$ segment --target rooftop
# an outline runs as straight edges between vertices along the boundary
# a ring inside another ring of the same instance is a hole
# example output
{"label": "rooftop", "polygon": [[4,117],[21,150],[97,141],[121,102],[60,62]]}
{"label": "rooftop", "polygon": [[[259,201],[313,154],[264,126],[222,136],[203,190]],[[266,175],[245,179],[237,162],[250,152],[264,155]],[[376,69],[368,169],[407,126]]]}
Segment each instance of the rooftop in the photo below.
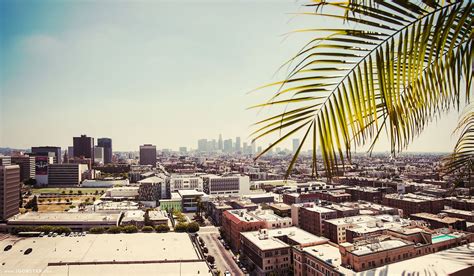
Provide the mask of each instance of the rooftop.
{"label": "rooftop", "polygon": [[[0,274],[5,275],[2,271],[15,271],[20,268],[27,268],[33,271],[43,271],[51,269],[53,276],[56,272],[62,275],[63,269],[67,269],[67,266],[53,267],[47,265],[52,262],[81,262],[132,261],[188,260],[200,260],[187,234],[183,233],[139,233],[135,234],[107,234],[95,235],[91,234],[81,237],[46,237],[24,238],[11,237],[0,241],[0,249],[13,244],[12,250],[4,252],[0,255],[0,262],[5,264],[0,268]],[[83,270],[83,266],[69,266],[72,272],[78,275],[95,274],[90,271],[95,271],[99,274],[128,274],[134,266],[141,271],[145,269],[152,272],[142,274],[149,275],[159,266],[161,271],[161,264],[150,264],[144,266],[136,265],[120,265],[120,269],[113,265],[93,265],[89,266],[92,270]],[[204,267],[198,263],[193,263],[191,267],[186,266],[193,274],[197,274],[198,269],[203,273],[207,273],[209,269],[202,270]],[[165,274],[170,275],[175,273],[175,265],[164,265]],[[28,255],[24,255],[22,251],[28,248],[32,248],[32,252]]]}
{"label": "rooftop", "polygon": [[401,247],[412,244],[414,243],[412,243],[404,240],[398,239],[389,238],[385,240],[379,240],[375,242],[371,243],[364,244],[358,243],[355,247],[355,248],[351,253],[355,254],[361,256],[359,255],[373,254],[371,253],[387,250],[389,250]]}
{"label": "rooftop", "polygon": [[418,213],[410,215],[421,219],[433,220],[436,221],[443,223],[452,224],[450,223],[455,223],[459,221],[464,221],[464,219],[457,218],[453,217],[446,216],[446,213],[445,215],[426,213]]}
{"label": "rooftop", "polygon": [[262,250],[268,250],[289,247],[289,245],[275,237],[285,236],[292,241],[297,244],[302,245],[312,245],[326,243],[328,239],[314,235],[299,228],[295,227],[289,227],[287,228],[269,229],[265,229],[268,234],[268,238],[262,238],[261,231],[242,232],[241,235],[245,237],[259,248]]}
{"label": "rooftop", "polygon": [[46,222],[44,223],[53,222],[80,222],[113,221],[117,221],[119,217],[119,214],[107,214],[92,212],[29,212],[17,215],[9,219],[9,223],[13,223],[18,222],[18,223],[27,222]]}
{"label": "rooftop", "polygon": [[452,275],[459,271],[473,267],[474,263],[474,243],[469,243],[471,244],[461,246],[422,256],[391,264],[381,267],[366,271],[364,271],[363,275],[445,275]]}

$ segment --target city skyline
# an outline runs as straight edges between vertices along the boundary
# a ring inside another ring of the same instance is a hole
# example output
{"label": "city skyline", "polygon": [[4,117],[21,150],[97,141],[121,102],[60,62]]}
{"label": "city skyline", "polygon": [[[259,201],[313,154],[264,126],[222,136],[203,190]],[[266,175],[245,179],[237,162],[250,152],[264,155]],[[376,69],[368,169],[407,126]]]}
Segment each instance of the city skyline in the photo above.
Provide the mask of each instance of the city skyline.
{"label": "city skyline", "polygon": [[[294,35],[288,40],[284,34],[305,25],[305,20],[287,14],[300,9],[300,4],[290,0],[278,2],[264,1],[257,3],[223,1],[219,3],[190,1],[188,6],[165,2],[122,3],[112,6],[102,3],[76,3],[67,5],[55,2],[18,2],[2,1],[0,10],[2,42],[1,60],[3,70],[0,77],[0,147],[25,148],[36,145],[56,145],[65,148],[71,145],[70,138],[84,132],[93,137],[113,137],[115,151],[136,150],[140,144],[151,143],[160,148],[196,147],[195,142],[203,137],[216,137],[220,133],[226,133],[228,137],[242,137],[242,143],[251,143],[248,137],[254,129],[251,125],[277,109],[245,110],[269,96],[261,92],[247,93],[260,85],[277,80],[286,73],[284,69],[274,76],[275,70],[289,58],[307,41],[304,35]],[[451,134],[458,116],[455,111],[431,124],[406,150],[414,152],[451,152],[457,138]],[[383,152],[389,149],[388,141],[382,138],[374,150]],[[280,147],[291,148],[291,139],[287,139]],[[261,140],[260,145],[268,145],[270,140]],[[195,24],[188,24],[187,18],[195,19]],[[358,148],[356,152],[363,152],[365,148]],[[46,102],[48,106],[37,106]]]}

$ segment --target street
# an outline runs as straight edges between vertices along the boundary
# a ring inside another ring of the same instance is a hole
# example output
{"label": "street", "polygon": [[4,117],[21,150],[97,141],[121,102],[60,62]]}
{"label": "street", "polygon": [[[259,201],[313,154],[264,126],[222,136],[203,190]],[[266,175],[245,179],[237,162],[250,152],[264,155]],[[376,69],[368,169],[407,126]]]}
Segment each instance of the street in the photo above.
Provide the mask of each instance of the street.
{"label": "street", "polygon": [[219,233],[207,231],[203,232],[199,231],[199,235],[204,241],[209,251],[209,255],[215,256],[215,262],[217,269],[221,271],[221,276],[227,270],[233,275],[244,275],[240,269],[232,258],[232,253],[224,248],[222,244],[218,239]]}

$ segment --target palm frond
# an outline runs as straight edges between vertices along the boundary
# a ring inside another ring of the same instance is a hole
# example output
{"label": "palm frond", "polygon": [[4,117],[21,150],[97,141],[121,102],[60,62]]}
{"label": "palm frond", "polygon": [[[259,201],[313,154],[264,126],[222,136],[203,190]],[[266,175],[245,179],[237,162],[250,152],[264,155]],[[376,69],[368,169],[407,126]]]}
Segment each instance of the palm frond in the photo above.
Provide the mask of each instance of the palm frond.
{"label": "palm frond", "polygon": [[462,115],[453,134],[458,134],[460,135],[452,154],[445,158],[444,171],[447,174],[451,174],[456,173],[459,178],[466,178],[469,182],[474,172],[474,104],[470,104],[466,109]]}
{"label": "palm frond", "polygon": [[[432,120],[444,112],[469,102],[472,94],[473,33],[474,4],[470,1],[403,1],[385,1],[381,0],[367,1],[319,1],[315,0],[306,6],[313,11],[301,13],[305,16],[322,16],[343,23],[345,27],[329,29],[325,28],[312,28],[295,31],[315,33],[315,37],[283,66],[292,65],[286,79],[260,88],[276,90],[269,100],[257,107],[285,104],[284,111],[259,122],[259,128],[252,135],[257,140],[272,134],[279,133],[278,141],[296,135],[294,128],[301,129],[304,134],[304,141],[313,147],[313,172],[317,172],[315,149],[319,144],[326,173],[330,176],[338,169],[339,165],[350,159],[350,152],[356,148],[370,143],[370,151],[384,128],[387,132],[393,154],[403,150],[424,128]],[[300,151],[297,151],[290,165],[290,171]],[[264,152],[268,151],[276,143],[272,143]]]}

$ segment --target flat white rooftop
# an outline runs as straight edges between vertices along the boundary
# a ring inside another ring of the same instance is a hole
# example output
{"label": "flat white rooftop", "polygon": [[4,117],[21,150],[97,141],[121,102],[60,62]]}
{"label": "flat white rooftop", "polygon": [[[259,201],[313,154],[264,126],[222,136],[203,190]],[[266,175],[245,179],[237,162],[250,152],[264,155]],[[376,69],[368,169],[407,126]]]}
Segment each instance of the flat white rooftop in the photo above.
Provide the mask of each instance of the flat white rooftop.
{"label": "flat white rooftop", "polygon": [[[0,275],[9,275],[8,271],[14,272],[18,269],[28,269],[35,272],[29,275],[40,275],[44,270],[44,275],[66,275],[62,267],[50,267],[47,263],[66,262],[101,262],[126,261],[130,262],[176,260],[200,260],[187,234],[183,233],[138,233],[136,234],[105,234],[97,235],[89,234],[83,237],[46,237],[24,238],[11,237],[0,241],[1,254],[0,255],[0,263],[5,264],[0,267]],[[75,275],[105,275],[116,274],[123,275],[127,274],[133,275],[130,264],[117,266],[101,264],[97,265],[87,265],[92,270],[88,270],[80,265],[70,266]],[[162,263],[137,267],[137,271],[147,270],[151,272],[140,275],[150,275],[157,269],[161,269]],[[176,271],[174,266],[167,267],[163,266],[165,275],[171,275]],[[32,248],[32,252],[25,256],[23,252],[28,248]],[[203,267],[195,263],[191,263],[189,269],[193,269],[194,264],[196,268]],[[13,245],[12,249],[8,251],[2,250],[8,245]],[[53,274],[46,273],[46,269],[52,269]],[[201,274],[209,271],[199,269]],[[188,265],[184,264],[182,268]],[[189,274],[197,274],[197,272]]]}
{"label": "flat white rooftop", "polygon": [[267,239],[260,239],[259,231],[246,232],[242,232],[241,235],[245,236],[246,238],[262,250],[268,250],[282,248],[290,246],[276,237],[286,236],[293,241],[299,244],[306,245],[326,243],[328,239],[314,235],[299,228],[293,226],[293,227],[282,228],[274,229],[267,229],[268,237]]}
{"label": "flat white rooftop", "polygon": [[[377,268],[360,273],[360,275],[448,275],[467,269],[474,267],[474,242],[466,245],[461,246],[418,257]],[[472,275],[472,269],[470,273],[456,274],[459,275]]]}
{"label": "flat white rooftop", "polygon": [[48,266],[40,275],[45,276],[56,275],[82,276],[87,275],[108,275],[112,274],[115,276],[146,275],[163,275],[167,276],[182,275],[212,275],[209,271],[208,267],[204,261],[199,262],[165,263],[139,264],[110,264],[90,265]]}
{"label": "flat white rooftop", "polygon": [[45,222],[45,224],[52,222],[73,222],[78,223],[83,222],[112,221],[116,222],[118,220],[119,214],[108,214],[92,212],[29,212],[27,213],[18,215],[13,217],[9,219],[9,223],[13,223],[18,222],[18,223],[27,222]]}

